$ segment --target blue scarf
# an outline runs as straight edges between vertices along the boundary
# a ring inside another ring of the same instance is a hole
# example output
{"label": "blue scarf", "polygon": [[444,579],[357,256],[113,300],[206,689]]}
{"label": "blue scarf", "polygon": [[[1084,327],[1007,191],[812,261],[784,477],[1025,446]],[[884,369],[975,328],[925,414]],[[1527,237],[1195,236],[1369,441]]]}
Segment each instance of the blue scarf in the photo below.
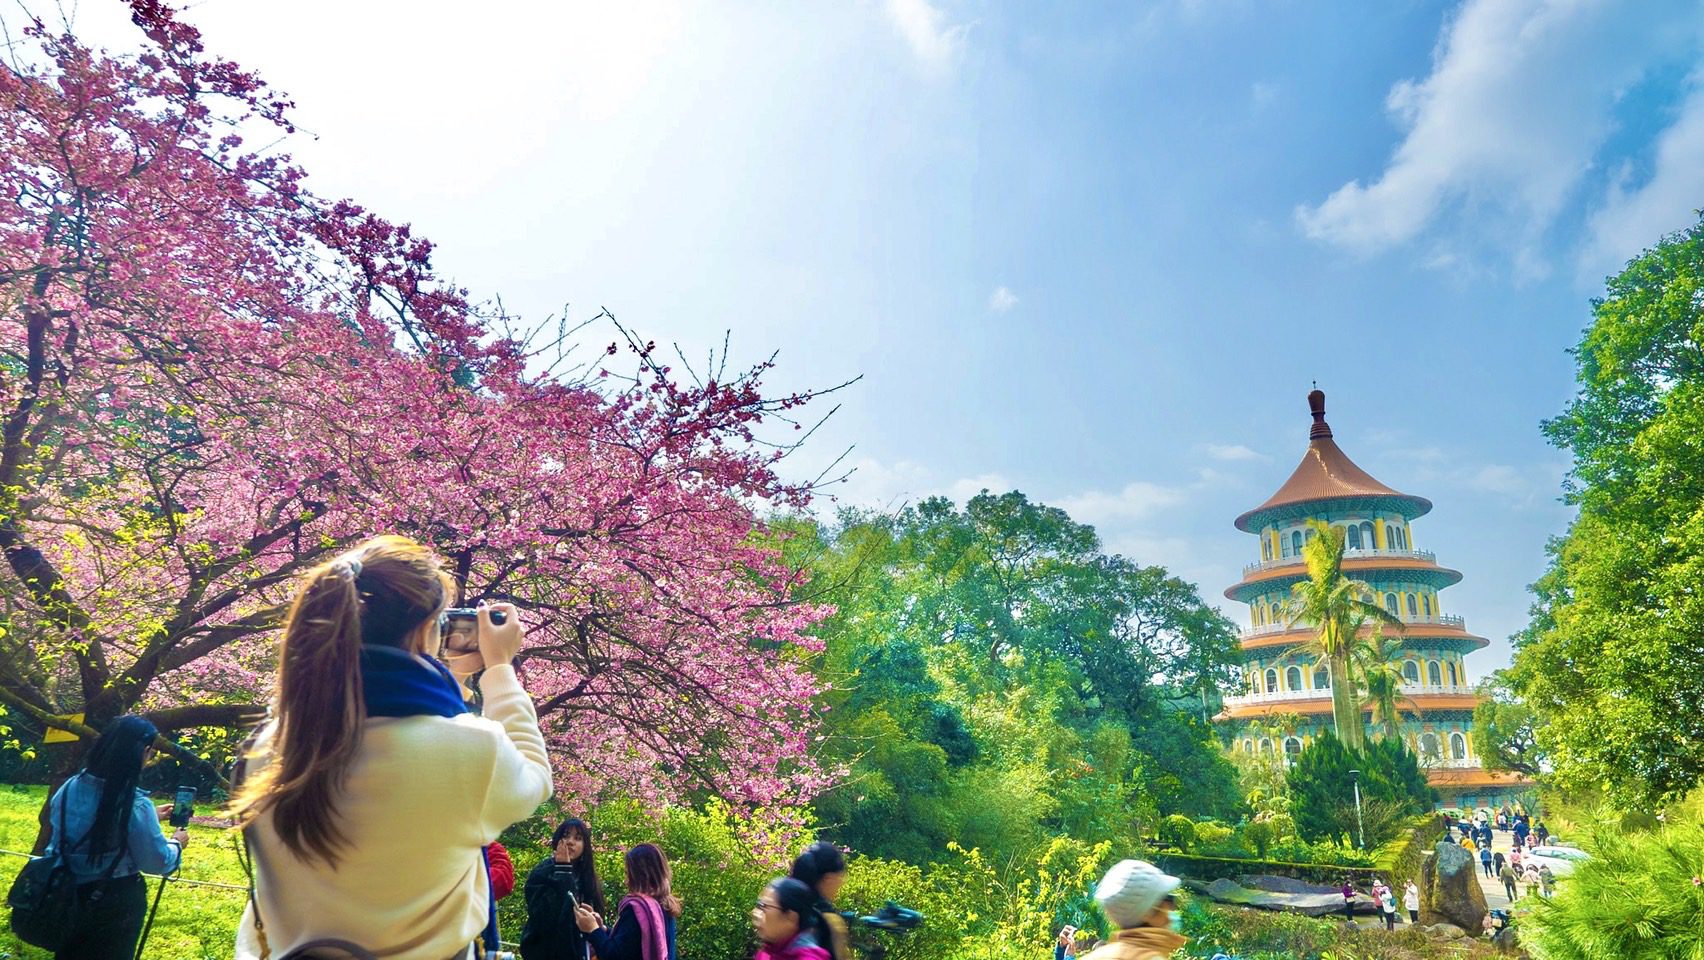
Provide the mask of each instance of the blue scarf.
{"label": "blue scarf", "polygon": [[[460,687],[446,666],[434,659],[417,657],[398,648],[363,644],[360,653],[364,701],[368,717],[395,717],[418,716],[454,717],[468,712]],[[499,945],[495,896],[489,882],[489,861],[487,849],[482,847],[481,855],[488,877],[489,919],[482,938],[488,951],[495,951]]]}

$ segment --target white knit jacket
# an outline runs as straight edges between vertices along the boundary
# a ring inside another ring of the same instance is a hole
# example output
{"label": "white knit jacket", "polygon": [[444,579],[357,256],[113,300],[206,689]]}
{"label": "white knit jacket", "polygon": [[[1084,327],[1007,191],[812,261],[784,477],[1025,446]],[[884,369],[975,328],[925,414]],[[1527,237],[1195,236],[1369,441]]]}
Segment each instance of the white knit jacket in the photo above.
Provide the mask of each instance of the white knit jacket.
{"label": "white knit jacket", "polygon": [[[506,827],[531,815],[552,793],[550,766],[534,708],[510,666],[499,666],[483,673],[484,716],[375,718],[366,720],[361,743],[337,808],[337,823],[348,840],[335,870],[320,861],[303,862],[281,844],[268,813],[257,820],[250,832],[255,864],[256,897],[272,958],[319,938],[342,939],[395,960],[447,960],[465,950],[483,931],[487,918],[489,880],[479,851]],[[236,940],[239,960],[261,957],[252,904],[244,913]],[[263,768],[275,731],[269,723],[257,738],[250,772]]]}

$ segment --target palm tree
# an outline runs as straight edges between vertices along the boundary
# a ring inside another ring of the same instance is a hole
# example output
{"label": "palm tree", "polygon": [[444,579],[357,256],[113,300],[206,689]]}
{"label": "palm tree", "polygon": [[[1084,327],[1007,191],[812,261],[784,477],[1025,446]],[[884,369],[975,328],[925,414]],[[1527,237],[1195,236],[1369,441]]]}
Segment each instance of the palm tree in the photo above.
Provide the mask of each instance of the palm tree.
{"label": "palm tree", "polygon": [[1359,647],[1354,664],[1359,686],[1367,698],[1360,704],[1364,708],[1371,708],[1374,726],[1383,724],[1385,738],[1398,737],[1403,707],[1417,714],[1418,707],[1400,692],[1405,679],[1402,673],[1403,646],[1400,640],[1384,636],[1381,625],[1375,627],[1367,641]]}
{"label": "palm tree", "polygon": [[1365,732],[1351,668],[1361,641],[1359,631],[1364,623],[1401,624],[1397,618],[1379,606],[1367,586],[1344,575],[1342,568],[1345,539],[1344,531],[1312,518],[1306,522],[1311,534],[1302,551],[1309,578],[1294,585],[1284,613],[1287,624],[1303,623],[1316,628],[1316,637],[1306,648],[1328,667],[1332,695],[1334,727],[1345,745],[1358,750],[1365,745]]}

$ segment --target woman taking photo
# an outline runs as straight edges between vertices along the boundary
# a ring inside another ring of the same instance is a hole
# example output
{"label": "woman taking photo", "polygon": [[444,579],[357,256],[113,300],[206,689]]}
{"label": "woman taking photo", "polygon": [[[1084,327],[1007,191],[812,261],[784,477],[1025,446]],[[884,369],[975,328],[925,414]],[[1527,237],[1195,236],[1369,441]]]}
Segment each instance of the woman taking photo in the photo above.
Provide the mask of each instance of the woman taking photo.
{"label": "woman taking photo", "polygon": [[815,938],[818,894],[797,878],[788,877],[774,880],[764,891],[752,913],[753,926],[762,944],[753,960],[829,960],[830,954]]}
{"label": "woman taking photo", "polygon": [[601,884],[597,876],[591,837],[587,823],[572,817],[559,825],[552,837],[552,854],[533,869],[527,878],[524,892],[528,916],[520,941],[520,952],[523,960],[586,960],[589,944],[576,922],[575,912],[577,905],[584,904],[600,917],[606,910]]}
{"label": "woman taking photo", "polygon": [[49,803],[51,838],[44,855],[59,856],[78,882],[79,911],[77,929],[55,956],[59,960],[96,960],[133,955],[146,913],[146,889],[140,871],[164,875],[177,870],[188,835],[179,828],[168,840],[159,824],[171,807],[156,807],[136,785],[143,765],[152,755],[157,729],[147,719],[127,715],[110,722],[90,751],[84,768],[61,786]]}
{"label": "woman taking photo", "polygon": [[804,883],[816,895],[813,928],[816,942],[828,951],[833,960],[849,960],[852,956],[845,918],[839,914],[834,903],[846,879],[847,865],[841,849],[825,841],[817,841],[803,851],[792,865],[790,876]]}
{"label": "woman taking photo", "polygon": [[379,537],[307,573],[285,621],[273,711],[245,756],[232,806],[253,859],[254,889],[238,930],[237,957],[282,956],[311,944],[352,945],[395,960],[439,960],[467,955],[495,920],[484,847],[509,825],[530,815],[551,793],[550,770],[533,706],[510,664],[522,645],[522,629],[510,605],[481,606],[477,620],[477,655],[484,716],[468,714],[455,678],[434,658],[442,642],[439,619],[454,589],[431,550],[403,537]]}
{"label": "woman taking photo", "polygon": [[613,930],[606,928],[600,915],[583,903],[576,909],[576,921],[599,960],[676,960],[676,923],[681,911],[681,904],[671,891],[672,876],[666,858],[657,846],[645,842],[626,852],[624,862],[628,895],[618,905],[618,918]]}

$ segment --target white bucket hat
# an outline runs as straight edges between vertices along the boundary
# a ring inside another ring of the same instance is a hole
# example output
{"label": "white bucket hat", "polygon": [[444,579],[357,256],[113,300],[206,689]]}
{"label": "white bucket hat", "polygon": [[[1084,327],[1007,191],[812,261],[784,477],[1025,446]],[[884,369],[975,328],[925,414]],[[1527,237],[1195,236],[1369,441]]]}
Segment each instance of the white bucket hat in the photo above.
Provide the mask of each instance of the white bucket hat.
{"label": "white bucket hat", "polygon": [[1119,928],[1130,928],[1140,925],[1154,908],[1180,885],[1180,880],[1163,872],[1148,862],[1136,860],[1123,860],[1111,868],[1096,888],[1094,896],[1109,921]]}

